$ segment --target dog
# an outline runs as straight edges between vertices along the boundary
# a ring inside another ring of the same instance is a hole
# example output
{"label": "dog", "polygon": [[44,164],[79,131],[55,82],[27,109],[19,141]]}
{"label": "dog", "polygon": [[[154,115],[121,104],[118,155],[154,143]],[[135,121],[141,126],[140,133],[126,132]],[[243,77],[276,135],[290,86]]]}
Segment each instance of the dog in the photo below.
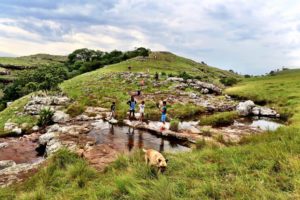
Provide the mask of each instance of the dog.
{"label": "dog", "polygon": [[145,160],[148,165],[157,167],[158,171],[159,172],[163,173],[166,170],[167,166],[168,159],[165,159],[163,155],[159,152],[155,150],[151,149],[145,150],[144,148],[143,151],[145,154]]}

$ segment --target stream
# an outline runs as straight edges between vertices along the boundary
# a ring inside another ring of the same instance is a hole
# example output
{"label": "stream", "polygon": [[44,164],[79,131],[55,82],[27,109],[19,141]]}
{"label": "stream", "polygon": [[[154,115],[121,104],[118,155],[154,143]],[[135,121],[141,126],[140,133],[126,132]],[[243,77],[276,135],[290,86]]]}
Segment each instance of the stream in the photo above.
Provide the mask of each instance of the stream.
{"label": "stream", "polygon": [[284,126],[283,122],[275,119],[264,117],[252,117],[250,118],[242,118],[235,121],[234,125],[238,125],[241,124],[246,125],[252,127],[259,128],[265,131],[274,131],[278,129],[280,127]]}
{"label": "stream", "polygon": [[170,152],[189,151],[190,149],[186,143],[177,139],[168,138],[160,137],[156,135],[152,134],[148,131],[141,130],[135,129],[125,126],[121,126],[111,125],[107,122],[100,122],[102,123],[99,127],[92,130],[88,135],[96,139],[96,144],[111,144],[117,147],[121,151],[129,152],[135,149],[143,149],[141,148],[150,149],[154,149],[161,152],[165,151],[166,152]]}

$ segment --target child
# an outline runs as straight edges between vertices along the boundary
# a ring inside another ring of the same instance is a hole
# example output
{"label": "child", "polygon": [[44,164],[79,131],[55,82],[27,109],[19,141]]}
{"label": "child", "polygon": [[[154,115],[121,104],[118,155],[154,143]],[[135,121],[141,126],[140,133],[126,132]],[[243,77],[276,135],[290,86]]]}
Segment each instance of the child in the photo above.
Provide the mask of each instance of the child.
{"label": "child", "polygon": [[133,95],[132,97],[131,95],[131,100],[126,103],[129,105],[130,109],[129,110],[129,119],[131,119],[131,117],[135,118],[135,110],[136,102]]}
{"label": "child", "polygon": [[161,130],[164,130],[165,129],[165,125],[167,114],[167,112],[166,101],[163,101],[163,105],[161,111],[162,115],[161,116],[161,120],[163,124],[163,127],[162,125]]}
{"label": "child", "polygon": [[144,118],[145,103],[143,100],[142,102],[139,106],[140,117],[140,121],[143,122]]}
{"label": "child", "polygon": [[115,116],[115,111],[116,107],[115,102],[112,102],[111,109],[111,115],[110,119],[114,118]]}

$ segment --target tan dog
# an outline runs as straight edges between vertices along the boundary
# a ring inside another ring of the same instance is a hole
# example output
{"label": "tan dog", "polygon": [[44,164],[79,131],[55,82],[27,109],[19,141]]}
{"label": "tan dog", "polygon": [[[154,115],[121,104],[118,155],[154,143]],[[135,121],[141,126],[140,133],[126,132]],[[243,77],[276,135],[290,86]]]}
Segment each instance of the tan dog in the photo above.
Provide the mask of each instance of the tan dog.
{"label": "tan dog", "polygon": [[168,160],[164,158],[164,156],[160,153],[157,151],[152,149],[148,149],[148,150],[143,149],[143,152],[145,152],[145,158],[146,164],[151,165],[149,166],[154,166],[158,168],[158,172],[159,170],[162,174],[166,169]]}

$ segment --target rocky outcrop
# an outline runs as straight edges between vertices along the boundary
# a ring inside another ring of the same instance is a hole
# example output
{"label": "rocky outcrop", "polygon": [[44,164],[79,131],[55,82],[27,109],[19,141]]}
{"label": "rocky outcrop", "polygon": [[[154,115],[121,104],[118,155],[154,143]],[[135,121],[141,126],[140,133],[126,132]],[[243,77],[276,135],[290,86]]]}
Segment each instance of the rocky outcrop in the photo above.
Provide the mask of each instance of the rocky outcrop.
{"label": "rocky outcrop", "polygon": [[202,93],[204,94],[213,93],[218,94],[222,94],[222,89],[219,87],[213,84],[205,82],[200,81],[195,79],[191,79],[185,80],[183,78],[175,77],[170,77],[166,80],[169,82],[178,82],[180,83],[174,86],[172,86],[176,89],[180,89],[182,90],[188,87],[191,87],[198,90]]}
{"label": "rocky outcrop", "polygon": [[51,96],[43,95],[41,96],[33,96],[29,101],[24,107],[24,112],[27,114],[34,115],[38,115],[41,110],[44,109],[49,109],[53,111],[58,110],[67,105],[70,101],[71,100],[67,97],[63,96]]}
{"label": "rocky outcrop", "polygon": [[6,142],[2,142],[1,144],[0,142],[0,149],[3,148],[9,147],[7,146],[10,145]]}
{"label": "rocky outcrop", "polygon": [[1,161],[0,162],[0,170],[10,167],[14,166],[17,164],[12,160],[3,160]]}
{"label": "rocky outcrop", "polygon": [[273,117],[280,117],[280,114],[278,113],[274,110],[267,107],[263,107],[255,105],[255,104],[253,101],[249,100],[248,101],[242,102],[241,102],[237,105],[236,109],[239,114],[239,115],[244,116],[252,115],[256,116]]}
{"label": "rocky outcrop", "polygon": [[14,123],[9,121],[5,123],[4,127],[4,131],[10,133],[14,133],[18,135],[22,134],[22,130],[17,123]]}
{"label": "rocky outcrop", "polygon": [[55,123],[65,123],[70,120],[70,118],[69,114],[64,113],[66,112],[60,111],[55,111],[55,112],[52,117],[52,121]]}
{"label": "rocky outcrop", "polygon": [[249,101],[241,102],[238,104],[236,109],[239,114],[239,115],[243,116],[247,116],[252,112],[252,108],[255,107],[255,103],[253,101],[249,100],[247,100]]}

